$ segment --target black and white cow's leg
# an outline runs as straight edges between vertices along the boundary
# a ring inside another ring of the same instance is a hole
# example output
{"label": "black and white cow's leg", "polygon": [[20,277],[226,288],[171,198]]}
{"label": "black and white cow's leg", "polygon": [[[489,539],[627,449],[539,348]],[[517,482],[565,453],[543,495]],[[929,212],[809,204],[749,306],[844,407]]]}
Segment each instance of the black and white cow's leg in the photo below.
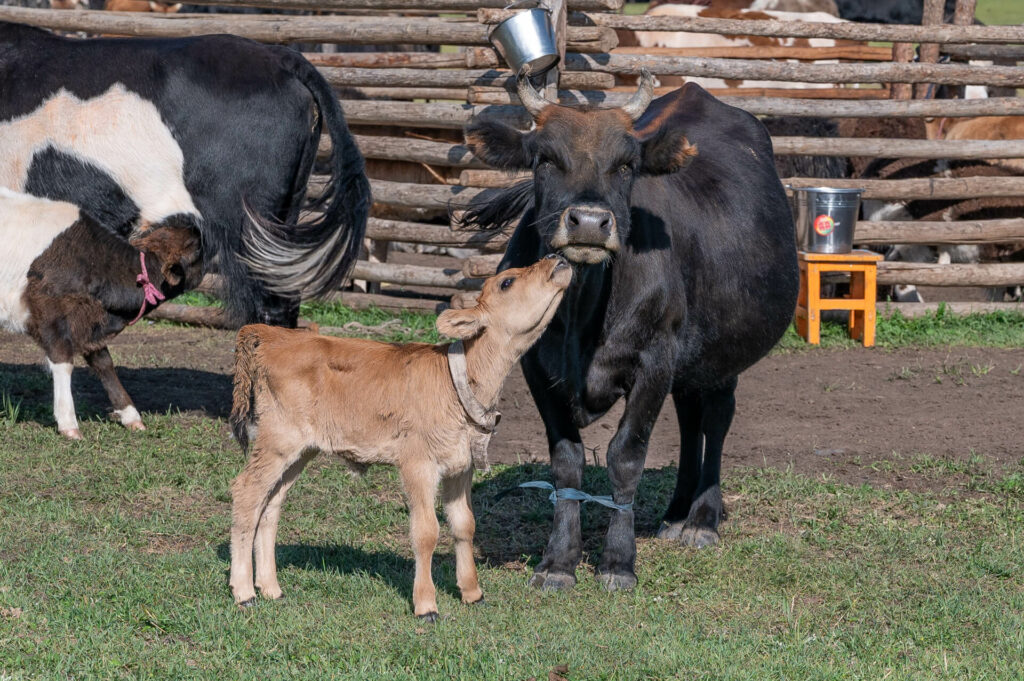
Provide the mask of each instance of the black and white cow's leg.
{"label": "black and white cow's leg", "polygon": [[[671,353],[651,347],[640,355],[641,363],[634,374],[632,386],[627,396],[624,412],[608,450],[607,465],[613,492],[613,501],[619,504],[632,504],[642,475],[650,436],[671,386],[671,372],[664,369],[671,364]],[[636,556],[634,510],[613,510],[606,537],[604,549],[597,572],[597,578],[608,590],[631,589],[637,582],[634,568]]]}
{"label": "black and white cow's leg", "polygon": [[724,513],[720,484],[721,459],[724,442],[735,412],[735,393],[737,379],[733,377],[714,390],[705,391],[702,398],[701,430],[705,440],[704,454],[697,488],[680,536],[680,543],[699,548],[716,544],[719,540],[718,527]]}
{"label": "black and white cow's leg", "polygon": [[99,378],[114,408],[114,414],[122,424],[130,430],[139,431],[145,430],[140,414],[135,407],[131,398],[125,390],[118,377],[108,349],[104,347],[96,351],[84,353],[86,361]]}
{"label": "black and white cow's leg", "polygon": [[82,439],[76,415],[72,392],[73,352],[71,342],[61,335],[57,329],[53,329],[53,333],[47,337],[44,348],[53,383],[53,410],[59,433],[70,439]]}
{"label": "black and white cow's leg", "polygon": [[702,402],[700,394],[675,387],[672,393],[679,426],[681,446],[676,488],[657,534],[658,538],[679,541],[699,483],[704,450],[704,437],[701,426]]}
{"label": "black and white cow's leg", "polygon": [[[551,381],[537,362],[534,352],[529,352],[523,359],[522,365],[527,382],[544,423],[548,440],[554,486],[558,489],[565,488],[581,489],[585,454],[580,433],[573,423],[569,406],[552,396],[550,390]],[[562,590],[572,588],[576,584],[575,570],[582,556],[582,547],[580,517],[580,502],[575,500],[558,500],[555,505],[552,531],[542,557],[530,581],[532,586],[546,590]]]}

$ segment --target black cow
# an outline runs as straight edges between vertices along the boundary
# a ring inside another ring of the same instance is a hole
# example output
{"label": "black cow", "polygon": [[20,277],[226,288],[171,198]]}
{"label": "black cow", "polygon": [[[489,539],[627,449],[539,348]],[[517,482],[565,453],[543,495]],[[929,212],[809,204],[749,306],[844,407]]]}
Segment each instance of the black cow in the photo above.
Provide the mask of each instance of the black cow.
{"label": "black cow", "polygon": [[[215,264],[225,280],[227,307],[237,321],[295,325],[300,294],[322,294],[336,287],[352,266],[363,238],[370,200],[363,160],[346,125],[341,107],[326,81],[300,54],[281,46],[266,46],[230,35],[175,39],[68,39],[34,28],[0,21],[0,186],[74,204],[104,227],[124,239],[141,227],[192,222],[201,232],[205,265]],[[330,174],[323,195],[309,206],[316,213],[300,222],[299,215],[323,127],[331,137]]]}
{"label": "black cow", "polygon": [[[534,179],[509,189],[500,197],[467,213],[466,221],[485,227],[512,221],[525,209],[500,267],[515,267],[557,250],[575,263],[577,275],[549,329],[521,364],[546,428],[556,489],[581,488],[584,455],[579,429],[605,413],[621,396],[626,398],[625,411],[606,453],[614,503],[631,506],[643,468],[649,437],[667,394],[674,397],[682,438],[678,483],[658,536],[697,546],[714,543],[723,509],[719,484],[721,448],[732,418],[738,374],[769,352],[793,318],[798,286],[794,225],[785,194],[776,174],[769,135],[755,117],[719,101],[692,83],[651,103],[654,79],[644,72],[639,92],[622,109],[582,110],[547,104],[525,79],[519,79],[519,96],[536,120],[536,130],[525,134],[498,122],[472,122],[466,130],[467,144],[481,160],[503,169],[533,169]],[[548,590],[572,587],[581,551],[579,501],[557,499],[553,531],[531,583]],[[631,588],[635,583],[635,545],[632,508],[614,511],[597,575],[608,589]]]}

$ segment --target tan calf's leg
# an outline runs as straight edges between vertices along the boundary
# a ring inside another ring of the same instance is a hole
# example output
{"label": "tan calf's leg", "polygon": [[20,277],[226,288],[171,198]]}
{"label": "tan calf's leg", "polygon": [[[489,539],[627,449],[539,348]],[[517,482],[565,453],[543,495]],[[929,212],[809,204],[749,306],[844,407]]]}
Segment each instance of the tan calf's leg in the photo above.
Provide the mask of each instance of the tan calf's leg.
{"label": "tan calf's leg", "polygon": [[475,530],[475,520],[471,505],[471,487],[473,471],[471,467],[467,472],[442,480],[442,495],[447,521],[455,541],[456,572],[457,582],[461,592],[463,603],[474,603],[483,600],[483,593],[479,586],[473,553],[473,541]]}
{"label": "tan calf's leg", "polygon": [[283,595],[277,579],[275,552],[276,537],[281,508],[288,491],[297,479],[306,465],[316,454],[306,453],[287,469],[271,496],[257,527],[254,546],[255,552],[255,584],[264,598],[277,599]]}
{"label": "tan calf's leg", "polygon": [[290,466],[299,458],[298,453],[289,457],[264,448],[258,440],[253,447],[251,456],[242,471],[232,483],[233,508],[232,512],[230,585],[235,601],[241,605],[251,605],[255,597],[252,568],[253,544],[256,529],[273,492]]}
{"label": "tan calf's leg", "polygon": [[435,510],[436,491],[438,482],[436,467],[432,464],[421,465],[411,464],[401,468],[401,474],[408,498],[410,514],[410,531],[415,560],[415,574],[413,590],[414,614],[428,621],[434,621],[437,617],[436,593],[431,574],[431,566],[432,556],[438,540],[439,526]]}

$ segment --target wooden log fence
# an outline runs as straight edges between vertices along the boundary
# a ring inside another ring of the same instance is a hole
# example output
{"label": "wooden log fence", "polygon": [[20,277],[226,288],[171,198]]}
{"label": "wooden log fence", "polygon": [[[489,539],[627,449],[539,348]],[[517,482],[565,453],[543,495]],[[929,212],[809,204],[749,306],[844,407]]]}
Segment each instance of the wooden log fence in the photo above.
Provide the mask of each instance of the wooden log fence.
{"label": "wooden log fence", "polygon": [[[384,255],[390,242],[473,249],[480,252],[447,269],[417,265],[359,261],[352,277],[376,285],[456,291],[459,304],[471,304],[484,276],[492,275],[510,235],[508,230],[477,231],[424,221],[462,210],[472,199],[523,178],[488,169],[461,144],[402,137],[403,128],[455,130],[477,116],[499,120],[524,130],[533,124],[514,94],[512,75],[487,40],[494,23],[510,15],[500,0],[200,0],[197,3],[327,12],[319,16],[245,15],[165,15],[87,11],[65,12],[0,6],[0,18],[58,30],[120,35],[173,37],[228,32],[263,42],[374,45],[455,45],[459,52],[307,53],[331,85],[390,102],[341,98],[349,125],[391,127],[397,136],[357,134],[356,140],[366,158],[427,165],[440,185],[371,179],[376,212],[367,225],[367,237],[378,244],[372,251]],[[616,84],[616,78],[648,69],[657,75],[824,84],[882,84],[882,88],[823,87],[801,91],[728,89],[715,92],[724,101],[756,115],[828,117],[950,117],[1024,115],[1024,98],[1000,97],[982,100],[911,99],[916,84],[919,98],[930,92],[932,84],[1024,87],[1024,68],[935,62],[940,53],[959,59],[1024,59],[1024,31],[1024,26],[971,26],[968,2],[960,0],[955,25],[940,24],[939,0],[927,1],[928,27],[621,15],[608,13],[622,7],[624,0],[557,0],[556,16],[569,18],[557,37],[565,52],[556,77],[548,77],[546,94],[568,104],[621,105],[633,90]],[[988,160],[1024,157],[1024,140],[937,140],[775,137],[773,143],[777,155]],[[986,244],[1024,241],[1024,218],[951,222],[866,221],[857,225],[857,244]],[[885,180],[785,179],[792,186],[863,187],[867,199],[902,200],[1024,196],[1024,176]],[[647,48],[619,47],[615,31],[661,31],[892,42],[894,47],[842,44],[828,48],[786,47]],[[883,262],[879,267],[878,283],[938,286],[1009,286],[1024,283],[1024,263],[953,265]],[[344,292],[346,304],[438,310],[439,300]],[[324,178],[312,177],[308,193],[318,197]],[[924,42],[923,59],[912,62],[913,44]],[[924,308],[887,307],[909,315]],[[324,138],[319,152],[329,152],[330,142]],[[831,64],[806,62],[840,60]]]}

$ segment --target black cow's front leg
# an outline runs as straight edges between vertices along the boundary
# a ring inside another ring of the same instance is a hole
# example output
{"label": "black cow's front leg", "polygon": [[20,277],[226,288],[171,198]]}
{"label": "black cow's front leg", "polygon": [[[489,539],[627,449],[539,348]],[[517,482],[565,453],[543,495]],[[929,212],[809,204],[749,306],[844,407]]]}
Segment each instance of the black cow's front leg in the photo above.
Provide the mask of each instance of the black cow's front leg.
{"label": "black cow's front leg", "polygon": [[[565,400],[559,400],[551,394],[552,381],[542,369],[536,355],[535,349],[523,356],[522,365],[527,382],[545,425],[548,440],[554,486],[558,489],[567,488],[581,489],[584,460],[584,450],[579,431],[572,422],[571,412]],[[532,586],[546,590],[560,590],[572,588],[576,584],[575,569],[582,556],[582,548],[579,501],[559,499],[555,504],[553,527],[541,561],[537,567],[530,582]]]}
{"label": "black cow's front leg", "polygon": [[[639,354],[639,361],[618,429],[609,446],[607,458],[608,471],[613,490],[613,500],[619,504],[632,504],[643,470],[649,439],[665,399],[671,387],[673,360],[669,342],[654,344]],[[598,569],[597,578],[609,590],[631,589],[637,582],[634,568],[636,553],[633,509],[613,511],[606,538],[604,550]]]}

